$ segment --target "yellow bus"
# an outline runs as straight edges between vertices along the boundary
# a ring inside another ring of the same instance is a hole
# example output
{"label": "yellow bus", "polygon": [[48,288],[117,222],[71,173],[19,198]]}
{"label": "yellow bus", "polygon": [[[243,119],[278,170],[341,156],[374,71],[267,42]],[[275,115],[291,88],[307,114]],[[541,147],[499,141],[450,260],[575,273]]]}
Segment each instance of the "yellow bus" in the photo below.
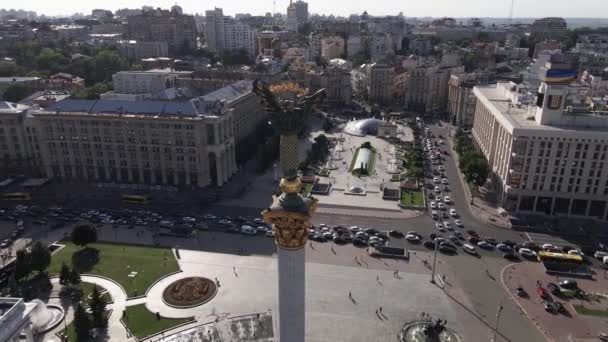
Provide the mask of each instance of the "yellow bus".
{"label": "yellow bus", "polygon": [[559,253],[544,251],[539,251],[537,255],[540,262],[560,263],[569,264],[579,264],[583,262],[583,258],[579,255],[573,255],[569,254]]}
{"label": "yellow bus", "polygon": [[29,193],[25,193],[17,192],[15,193],[5,193],[2,195],[2,199],[6,200],[15,201],[28,201],[32,199],[31,194]]}
{"label": "yellow bus", "polygon": [[124,203],[137,204],[148,204],[149,202],[149,196],[145,195],[132,195],[126,194],[121,196]]}

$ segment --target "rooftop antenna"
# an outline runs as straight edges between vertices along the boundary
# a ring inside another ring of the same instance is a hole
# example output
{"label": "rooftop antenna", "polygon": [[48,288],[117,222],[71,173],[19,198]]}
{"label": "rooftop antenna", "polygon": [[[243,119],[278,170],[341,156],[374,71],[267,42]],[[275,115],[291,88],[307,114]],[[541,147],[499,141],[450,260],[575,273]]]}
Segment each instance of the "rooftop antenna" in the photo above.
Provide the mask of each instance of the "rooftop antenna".
{"label": "rooftop antenna", "polygon": [[511,0],[511,3],[509,13],[509,25],[512,25],[513,14],[514,4],[515,0]]}

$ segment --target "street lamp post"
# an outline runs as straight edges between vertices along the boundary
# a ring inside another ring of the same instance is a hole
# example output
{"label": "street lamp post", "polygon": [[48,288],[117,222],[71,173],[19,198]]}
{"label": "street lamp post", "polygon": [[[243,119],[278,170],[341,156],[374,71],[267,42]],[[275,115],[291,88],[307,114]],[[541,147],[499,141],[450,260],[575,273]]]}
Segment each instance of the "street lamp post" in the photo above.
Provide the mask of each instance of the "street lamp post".
{"label": "street lamp post", "polygon": [[497,332],[499,324],[500,317],[503,309],[502,300],[503,302],[502,298],[496,315],[496,321],[493,334],[492,342],[495,342],[496,340]]}
{"label": "street lamp post", "polygon": [[435,246],[433,260],[432,273],[430,282],[433,284],[435,284],[435,276],[436,262],[438,250],[438,247],[439,245],[437,241],[437,238],[435,238],[434,243],[435,241]]}

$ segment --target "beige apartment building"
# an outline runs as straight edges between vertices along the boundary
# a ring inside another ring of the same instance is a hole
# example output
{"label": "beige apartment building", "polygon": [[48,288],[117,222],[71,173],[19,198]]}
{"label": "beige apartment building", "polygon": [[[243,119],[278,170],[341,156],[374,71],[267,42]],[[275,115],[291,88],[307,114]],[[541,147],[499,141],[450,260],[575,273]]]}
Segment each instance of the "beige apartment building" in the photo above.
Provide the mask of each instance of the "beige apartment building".
{"label": "beige apartment building", "polygon": [[[223,185],[236,172],[234,135],[232,111],[211,111],[198,99],[185,102],[99,100],[63,100],[45,110],[4,110],[2,114],[3,126],[9,129],[8,136],[12,144],[11,127],[22,133],[18,149],[13,147],[8,152],[10,158],[16,159],[25,155],[32,168],[38,168],[41,175],[49,178],[76,179],[92,181],[170,185],[182,187],[202,187],[210,185]],[[3,124],[8,119],[9,127]]]}
{"label": "beige apartment building", "polygon": [[501,205],[509,212],[532,213],[550,216],[585,217],[608,220],[608,113],[589,111],[582,100],[587,89],[579,84],[554,82],[547,76],[536,93],[511,82],[501,82],[494,85],[476,86],[473,91],[477,99],[473,131],[474,142],[489,162],[493,184],[500,196]]}

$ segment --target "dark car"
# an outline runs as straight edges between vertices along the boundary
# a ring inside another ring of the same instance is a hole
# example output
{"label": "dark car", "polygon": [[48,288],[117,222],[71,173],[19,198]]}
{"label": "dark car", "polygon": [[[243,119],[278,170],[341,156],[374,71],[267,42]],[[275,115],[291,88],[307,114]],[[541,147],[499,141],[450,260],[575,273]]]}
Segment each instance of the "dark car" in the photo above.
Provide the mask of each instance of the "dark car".
{"label": "dark car", "polygon": [[508,260],[515,261],[519,260],[519,258],[516,254],[512,253],[504,253],[502,257]]}
{"label": "dark car", "polygon": [[561,294],[561,290],[560,290],[559,286],[554,283],[549,283],[548,282],[547,287],[553,295],[559,295]]}
{"label": "dark car", "polygon": [[451,245],[445,245],[443,244],[438,247],[439,251],[445,254],[455,254],[457,251],[456,247]]}
{"label": "dark car", "polygon": [[374,235],[374,236],[384,239],[384,240],[388,240],[389,238],[388,234],[384,232],[379,232],[375,234]]}
{"label": "dark car", "polygon": [[566,312],[566,310],[564,306],[561,302],[554,301],[553,304],[554,308],[559,312],[562,313]]}
{"label": "dark car", "polygon": [[489,243],[496,246],[498,243],[498,241],[494,238],[490,237],[486,237],[484,240]]}
{"label": "dark car", "polygon": [[393,230],[389,231],[389,236],[396,238],[404,238],[405,235],[401,232],[396,230]]}
{"label": "dark car", "polygon": [[480,240],[478,237],[474,236],[470,236],[468,239],[469,242],[476,245]]}
{"label": "dark car", "polygon": [[540,250],[541,247],[537,244],[535,242],[529,241],[524,241],[522,244],[523,247],[526,248],[530,249],[534,251],[536,251]]}
{"label": "dark car", "polygon": [[562,287],[566,289],[574,290],[578,289],[578,286],[576,281],[571,279],[567,279],[562,281],[558,284]]}
{"label": "dark car", "polygon": [[429,236],[431,240],[435,240],[436,237],[437,239],[437,234],[433,233],[432,232]]}
{"label": "dark car", "polygon": [[434,249],[435,247],[435,243],[432,241],[425,241],[423,244],[423,246],[429,249]]}
{"label": "dark car", "polygon": [[472,230],[467,230],[466,232],[470,235],[475,237],[479,237],[479,235],[476,231]]}
{"label": "dark car", "polygon": [[514,241],[508,240],[504,240],[502,243],[512,248],[516,246],[517,245]]}
{"label": "dark car", "polygon": [[375,229],[371,228],[366,228],[368,229],[364,229],[364,232],[368,233],[370,235],[375,235],[379,233],[379,231]]}

